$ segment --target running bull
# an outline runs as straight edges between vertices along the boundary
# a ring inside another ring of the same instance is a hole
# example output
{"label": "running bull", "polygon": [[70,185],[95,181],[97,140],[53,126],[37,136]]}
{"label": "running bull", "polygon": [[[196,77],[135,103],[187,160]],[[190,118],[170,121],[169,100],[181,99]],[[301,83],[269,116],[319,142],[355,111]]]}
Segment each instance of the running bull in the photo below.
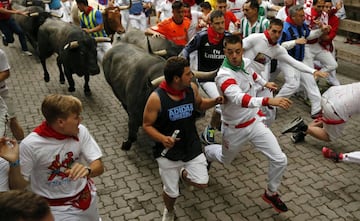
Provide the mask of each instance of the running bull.
{"label": "running bull", "polygon": [[[65,84],[64,72],[69,85],[68,91],[71,92],[75,91],[75,84],[72,75],[74,72],[79,76],[84,76],[85,79],[84,90],[85,95],[91,95],[89,84],[90,75],[100,74],[100,69],[97,63],[96,41],[111,41],[107,38],[96,38],[96,40],[76,26],[64,22],[59,20],[48,18],[40,27],[38,33],[38,46],[40,59],[44,72],[44,78],[45,82],[49,82],[50,78],[46,65],[46,59],[56,52],[58,54],[57,63],[60,73],[60,83]],[[63,65],[64,71],[61,69]]]}
{"label": "running bull", "polygon": [[[130,150],[132,143],[136,141],[138,129],[142,124],[144,107],[148,98],[151,93],[164,78],[163,71],[166,60],[159,56],[150,54],[142,49],[135,45],[121,42],[117,42],[105,55],[103,61],[103,67],[105,78],[108,83],[111,87],[115,95],[126,111],[128,115],[128,135],[127,140],[122,143],[122,150]],[[195,76],[199,78],[208,79],[213,78],[217,71],[211,72],[196,72]]]}

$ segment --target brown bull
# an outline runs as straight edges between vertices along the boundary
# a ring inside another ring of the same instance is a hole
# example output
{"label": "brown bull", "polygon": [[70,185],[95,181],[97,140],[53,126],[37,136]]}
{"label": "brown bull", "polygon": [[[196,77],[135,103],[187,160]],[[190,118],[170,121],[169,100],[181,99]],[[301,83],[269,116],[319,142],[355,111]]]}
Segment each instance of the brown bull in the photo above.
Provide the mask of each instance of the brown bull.
{"label": "brown bull", "polygon": [[[121,16],[120,11],[129,9],[132,5],[132,0],[130,0],[129,5],[123,6],[110,6],[105,8],[105,7],[100,5],[95,1],[93,1],[89,0],[88,2],[90,7],[96,8],[101,11],[103,16],[104,28],[106,32],[109,36],[113,35],[115,33],[121,34],[125,32],[125,30],[123,26],[122,27]],[[76,4],[73,4],[71,12],[74,24],[80,26],[79,13],[79,11]]]}

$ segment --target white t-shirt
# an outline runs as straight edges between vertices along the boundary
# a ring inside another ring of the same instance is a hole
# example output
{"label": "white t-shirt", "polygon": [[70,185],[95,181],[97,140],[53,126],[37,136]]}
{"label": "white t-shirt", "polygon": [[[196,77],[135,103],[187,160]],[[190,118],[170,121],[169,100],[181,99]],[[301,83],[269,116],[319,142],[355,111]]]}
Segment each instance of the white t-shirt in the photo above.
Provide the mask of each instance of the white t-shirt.
{"label": "white t-shirt", "polygon": [[[10,66],[6,55],[4,51],[0,49],[0,72],[2,72],[10,69]],[[4,81],[0,81],[0,93],[4,91],[7,91],[8,89],[7,85],[6,84],[5,79]]]}
{"label": "white t-shirt", "polygon": [[160,21],[162,21],[167,18],[172,17],[172,3],[166,0],[162,2],[161,2],[158,8],[158,11],[161,12],[160,17]]}
{"label": "white t-shirt", "polygon": [[80,124],[79,127],[78,141],[72,138],[68,138],[63,140],[59,140],[54,138],[41,137],[35,132],[30,133],[20,144],[20,154],[21,170],[22,174],[26,180],[30,181],[31,190],[35,193],[41,196],[52,199],[56,199],[74,196],[84,188],[87,182],[87,178],[83,178],[76,180],[69,179],[64,172],[66,169],[71,167],[71,163],[83,160],[88,164],[102,157],[102,154],[100,148],[88,131],[86,127]]}
{"label": "white t-shirt", "polygon": [[344,85],[335,86],[328,89],[322,96],[330,100],[333,104],[337,114],[341,117],[340,118],[346,121],[352,116],[360,113],[360,98],[359,100],[360,92],[360,83],[358,82],[359,83],[355,83]]}

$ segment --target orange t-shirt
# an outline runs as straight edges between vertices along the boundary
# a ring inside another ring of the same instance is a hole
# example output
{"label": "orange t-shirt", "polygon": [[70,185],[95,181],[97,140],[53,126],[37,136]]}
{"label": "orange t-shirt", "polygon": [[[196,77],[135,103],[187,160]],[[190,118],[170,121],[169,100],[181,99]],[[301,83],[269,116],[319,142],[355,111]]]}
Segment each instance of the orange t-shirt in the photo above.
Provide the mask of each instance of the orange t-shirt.
{"label": "orange t-shirt", "polygon": [[185,17],[184,18],[183,22],[180,24],[176,24],[171,17],[164,20],[155,26],[151,27],[152,30],[158,32],[163,35],[169,40],[174,42],[175,44],[184,46],[186,45],[188,40],[187,37],[187,33],[189,29],[190,25],[191,22],[189,18]]}

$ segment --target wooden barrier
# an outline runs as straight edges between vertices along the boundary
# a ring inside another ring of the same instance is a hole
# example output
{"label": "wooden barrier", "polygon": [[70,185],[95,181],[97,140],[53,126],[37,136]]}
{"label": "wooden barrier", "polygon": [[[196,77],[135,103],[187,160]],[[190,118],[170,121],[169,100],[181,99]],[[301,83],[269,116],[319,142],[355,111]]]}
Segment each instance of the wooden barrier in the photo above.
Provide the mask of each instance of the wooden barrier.
{"label": "wooden barrier", "polygon": [[342,30],[351,32],[360,34],[360,21],[357,21],[348,19],[344,19],[340,21],[340,24],[339,29]]}

